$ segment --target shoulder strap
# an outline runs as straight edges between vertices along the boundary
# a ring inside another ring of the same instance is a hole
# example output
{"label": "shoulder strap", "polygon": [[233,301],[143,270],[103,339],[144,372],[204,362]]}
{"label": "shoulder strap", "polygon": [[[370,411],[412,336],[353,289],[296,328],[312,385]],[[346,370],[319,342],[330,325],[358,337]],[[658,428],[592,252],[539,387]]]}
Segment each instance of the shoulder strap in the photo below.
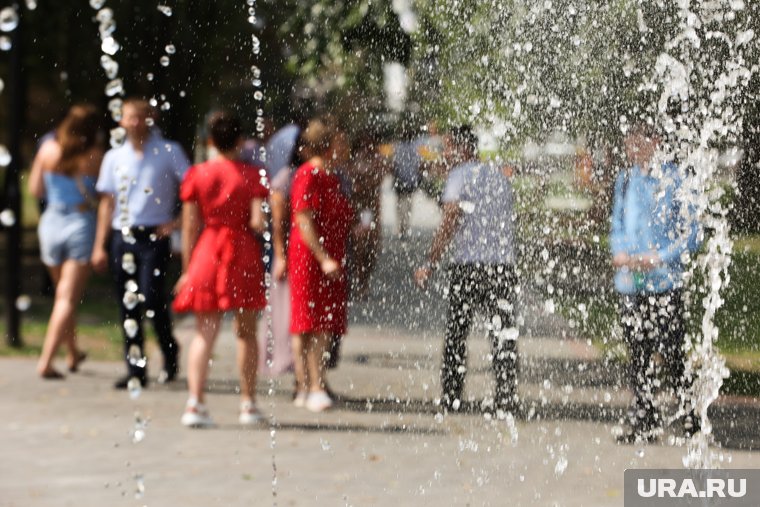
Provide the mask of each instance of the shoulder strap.
{"label": "shoulder strap", "polygon": [[98,204],[98,200],[96,196],[88,190],[83,177],[81,174],[74,176],[77,187],[84,200],[87,207],[93,210],[97,209]]}

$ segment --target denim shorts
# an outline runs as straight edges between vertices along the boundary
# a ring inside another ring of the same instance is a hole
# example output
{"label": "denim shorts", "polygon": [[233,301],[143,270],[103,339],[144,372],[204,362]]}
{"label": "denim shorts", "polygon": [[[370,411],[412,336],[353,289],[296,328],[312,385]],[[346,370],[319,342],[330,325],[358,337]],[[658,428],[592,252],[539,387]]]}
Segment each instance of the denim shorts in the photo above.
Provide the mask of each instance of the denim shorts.
{"label": "denim shorts", "polygon": [[74,260],[80,262],[89,262],[93,248],[96,226],[96,215],[94,211],[83,212],[65,207],[51,206],[41,215],[38,230],[41,259],[46,266],[59,266],[67,260]]}

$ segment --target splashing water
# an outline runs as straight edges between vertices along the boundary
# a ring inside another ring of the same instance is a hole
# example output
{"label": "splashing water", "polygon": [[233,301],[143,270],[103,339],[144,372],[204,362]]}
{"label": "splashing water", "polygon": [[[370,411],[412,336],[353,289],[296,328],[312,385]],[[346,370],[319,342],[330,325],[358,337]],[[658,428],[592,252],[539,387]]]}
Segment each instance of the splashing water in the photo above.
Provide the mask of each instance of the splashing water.
{"label": "splashing water", "polygon": [[[679,3],[679,33],[666,44],[666,51],[657,60],[656,71],[662,89],[658,105],[660,115],[667,131],[673,134],[681,148],[673,154],[683,167],[692,169],[694,173],[686,175],[682,198],[685,216],[691,216],[699,221],[707,235],[704,250],[690,266],[689,278],[697,271],[703,274],[701,305],[703,309],[700,333],[687,337],[688,357],[685,376],[694,379],[690,399],[682,400],[677,416],[683,416],[694,410],[701,423],[701,430],[690,439],[684,465],[691,468],[711,468],[719,465],[718,455],[709,448],[713,441],[712,426],[708,417],[708,408],[718,398],[723,381],[729,374],[724,359],[714,347],[720,333],[715,323],[715,314],[723,304],[722,293],[729,280],[728,269],[731,263],[732,242],[729,236],[730,229],[726,218],[728,210],[720,200],[723,191],[714,189],[719,153],[717,146],[721,143],[735,143],[741,135],[742,118],[741,107],[734,108],[732,97],[741,96],[752,75],[744,57],[745,45],[754,35],[727,21],[734,19],[735,11],[744,9],[744,5],[725,0],[721,2]],[[681,105],[679,114],[667,111],[668,104],[675,102]],[[694,27],[702,27],[709,31],[701,38]],[[726,53],[727,57],[720,61],[716,61],[716,54]],[[700,290],[694,295],[699,299]]]}

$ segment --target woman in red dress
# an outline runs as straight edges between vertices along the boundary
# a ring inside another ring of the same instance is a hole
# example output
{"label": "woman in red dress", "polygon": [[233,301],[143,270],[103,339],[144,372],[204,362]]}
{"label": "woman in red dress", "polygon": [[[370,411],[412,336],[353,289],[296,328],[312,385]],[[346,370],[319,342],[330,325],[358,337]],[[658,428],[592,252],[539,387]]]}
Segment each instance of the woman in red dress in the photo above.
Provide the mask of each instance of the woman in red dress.
{"label": "woman in red dress", "polygon": [[176,312],[194,312],[196,316],[196,333],[189,347],[188,366],[189,398],[181,421],[184,426],[199,427],[214,425],[204,404],[204,390],[208,373],[209,361],[218,332],[223,312],[235,310],[235,329],[238,340],[238,358],[241,400],[239,422],[246,425],[259,423],[262,419],[255,403],[255,391],[257,360],[256,318],[265,305],[264,267],[261,247],[254,234],[264,232],[265,222],[262,204],[268,196],[267,182],[260,169],[236,160],[242,139],[239,119],[225,112],[214,114],[209,121],[210,145],[219,153],[213,160],[191,167],[180,188],[180,196],[183,201],[183,272],[177,284],[173,307]]}
{"label": "woman in red dress", "polygon": [[307,154],[307,162],[300,166],[293,179],[291,194],[291,231],[288,249],[288,265],[291,288],[291,326],[297,387],[294,404],[316,412],[322,411],[332,406],[332,401],[325,389],[325,355],[332,337],[345,334],[347,329],[347,308],[348,286],[344,269],[346,264],[346,244],[353,217],[353,210],[343,192],[334,168],[345,162],[333,149],[333,131],[322,120],[312,120],[301,136],[302,154]]}

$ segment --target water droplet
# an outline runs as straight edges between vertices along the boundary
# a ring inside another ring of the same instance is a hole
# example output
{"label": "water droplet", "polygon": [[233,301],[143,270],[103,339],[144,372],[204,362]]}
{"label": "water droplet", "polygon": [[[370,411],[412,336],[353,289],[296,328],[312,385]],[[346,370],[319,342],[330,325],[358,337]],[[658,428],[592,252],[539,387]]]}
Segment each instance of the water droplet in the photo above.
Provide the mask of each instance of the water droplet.
{"label": "water droplet", "polygon": [[29,10],[32,11],[36,10],[37,6],[38,5],[36,0],[26,0],[26,5]]}
{"label": "water droplet", "polygon": [[105,0],[90,0],[89,3],[92,8],[96,10],[98,10],[102,8],[105,3]]}
{"label": "water droplet", "polygon": [[148,420],[142,418],[138,411],[135,415],[135,423],[134,428],[132,434],[132,442],[136,444],[142,442],[146,436],[146,432],[148,424]]}
{"label": "water droplet", "polygon": [[136,377],[131,377],[127,383],[127,387],[130,399],[135,400],[141,395],[142,386],[140,380]]}
{"label": "water droplet", "polygon": [[124,329],[128,337],[132,338],[136,336],[138,329],[138,322],[134,319],[126,319],[123,324]]}
{"label": "water droplet", "polygon": [[258,101],[261,101],[263,98],[263,93],[260,91],[256,91],[254,94],[254,99]]}
{"label": "water droplet", "polygon": [[109,8],[104,8],[100,9],[96,15],[96,20],[100,22],[100,23],[104,23],[113,20],[113,10]]}
{"label": "water droplet", "polygon": [[6,167],[9,165],[12,160],[12,158],[9,151],[8,150],[4,145],[0,144],[0,167]]}
{"label": "water droplet", "polygon": [[4,7],[0,12],[0,31],[6,32],[10,32],[16,29],[18,25],[19,19],[17,11],[14,7]]}
{"label": "water droplet", "polygon": [[331,448],[330,442],[324,439],[320,438],[320,444],[323,451],[329,451]]}
{"label": "water droplet", "polygon": [[116,127],[110,131],[110,144],[112,148],[117,148],[123,145],[126,139],[126,130],[122,127]]}
{"label": "water droplet", "polygon": [[166,16],[168,17],[172,16],[173,12],[171,7],[164,5],[161,4],[157,6],[157,9]]}
{"label": "water droplet", "polygon": [[9,209],[4,209],[0,214],[0,223],[5,227],[9,227],[13,226],[16,222],[15,213]]}
{"label": "water droplet", "polygon": [[145,489],[144,480],[142,474],[135,475],[136,487],[134,497],[135,495],[135,499],[142,499],[145,493]]}
{"label": "water droplet", "polygon": [[152,319],[155,315],[155,311],[151,309],[147,309],[149,310],[146,310],[145,314],[147,318]]}
{"label": "water droplet", "polygon": [[105,70],[106,76],[110,79],[115,79],[118,74],[119,66],[117,62],[107,55],[102,55],[100,60],[101,66]]}
{"label": "water droplet", "polygon": [[558,460],[555,465],[554,472],[557,477],[562,476],[566,470],[568,465],[568,459],[564,456],[560,456]]}
{"label": "water droplet", "polygon": [[169,44],[165,46],[165,50],[168,55],[172,55],[176,53],[176,48],[173,44]]}
{"label": "water droplet", "polygon": [[157,277],[160,276],[161,272],[157,267],[153,272],[153,275]]}
{"label": "water droplet", "polygon": [[31,306],[32,300],[28,295],[19,295],[16,300],[16,307],[19,311],[24,312],[28,311]]}
{"label": "water droplet", "polygon": [[124,91],[123,86],[123,82],[120,78],[116,78],[107,83],[105,89],[105,93],[108,97],[112,97],[116,95],[121,95]]}
{"label": "water droplet", "polygon": [[168,101],[166,101],[163,103],[162,104],[160,109],[163,111],[167,111],[170,110],[171,106],[170,102]]}
{"label": "water droplet", "polygon": [[0,50],[4,51],[8,51],[12,48],[12,44],[11,39],[7,36],[0,36]]}
{"label": "water droplet", "polygon": [[101,50],[108,55],[114,56],[119,50],[120,46],[113,37],[108,36],[102,42],[101,46]]}
{"label": "water droplet", "polygon": [[132,292],[126,291],[123,297],[123,303],[125,307],[129,310],[133,309],[139,304],[139,299],[136,293]]}
{"label": "water droplet", "polygon": [[1,94],[4,88],[4,82],[1,78],[0,81],[0,92]]}
{"label": "water droplet", "polygon": [[113,19],[109,19],[100,23],[99,28],[99,32],[102,40],[112,36],[116,29],[116,24]]}
{"label": "water droplet", "polygon": [[643,458],[645,455],[645,450],[642,448],[641,448],[636,451],[636,456],[640,458]]}
{"label": "water droplet", "polygon": [[167,55],[163,55],[160,59],[160,64],[165,67],[169,66],[170,63],[170,59]]}

